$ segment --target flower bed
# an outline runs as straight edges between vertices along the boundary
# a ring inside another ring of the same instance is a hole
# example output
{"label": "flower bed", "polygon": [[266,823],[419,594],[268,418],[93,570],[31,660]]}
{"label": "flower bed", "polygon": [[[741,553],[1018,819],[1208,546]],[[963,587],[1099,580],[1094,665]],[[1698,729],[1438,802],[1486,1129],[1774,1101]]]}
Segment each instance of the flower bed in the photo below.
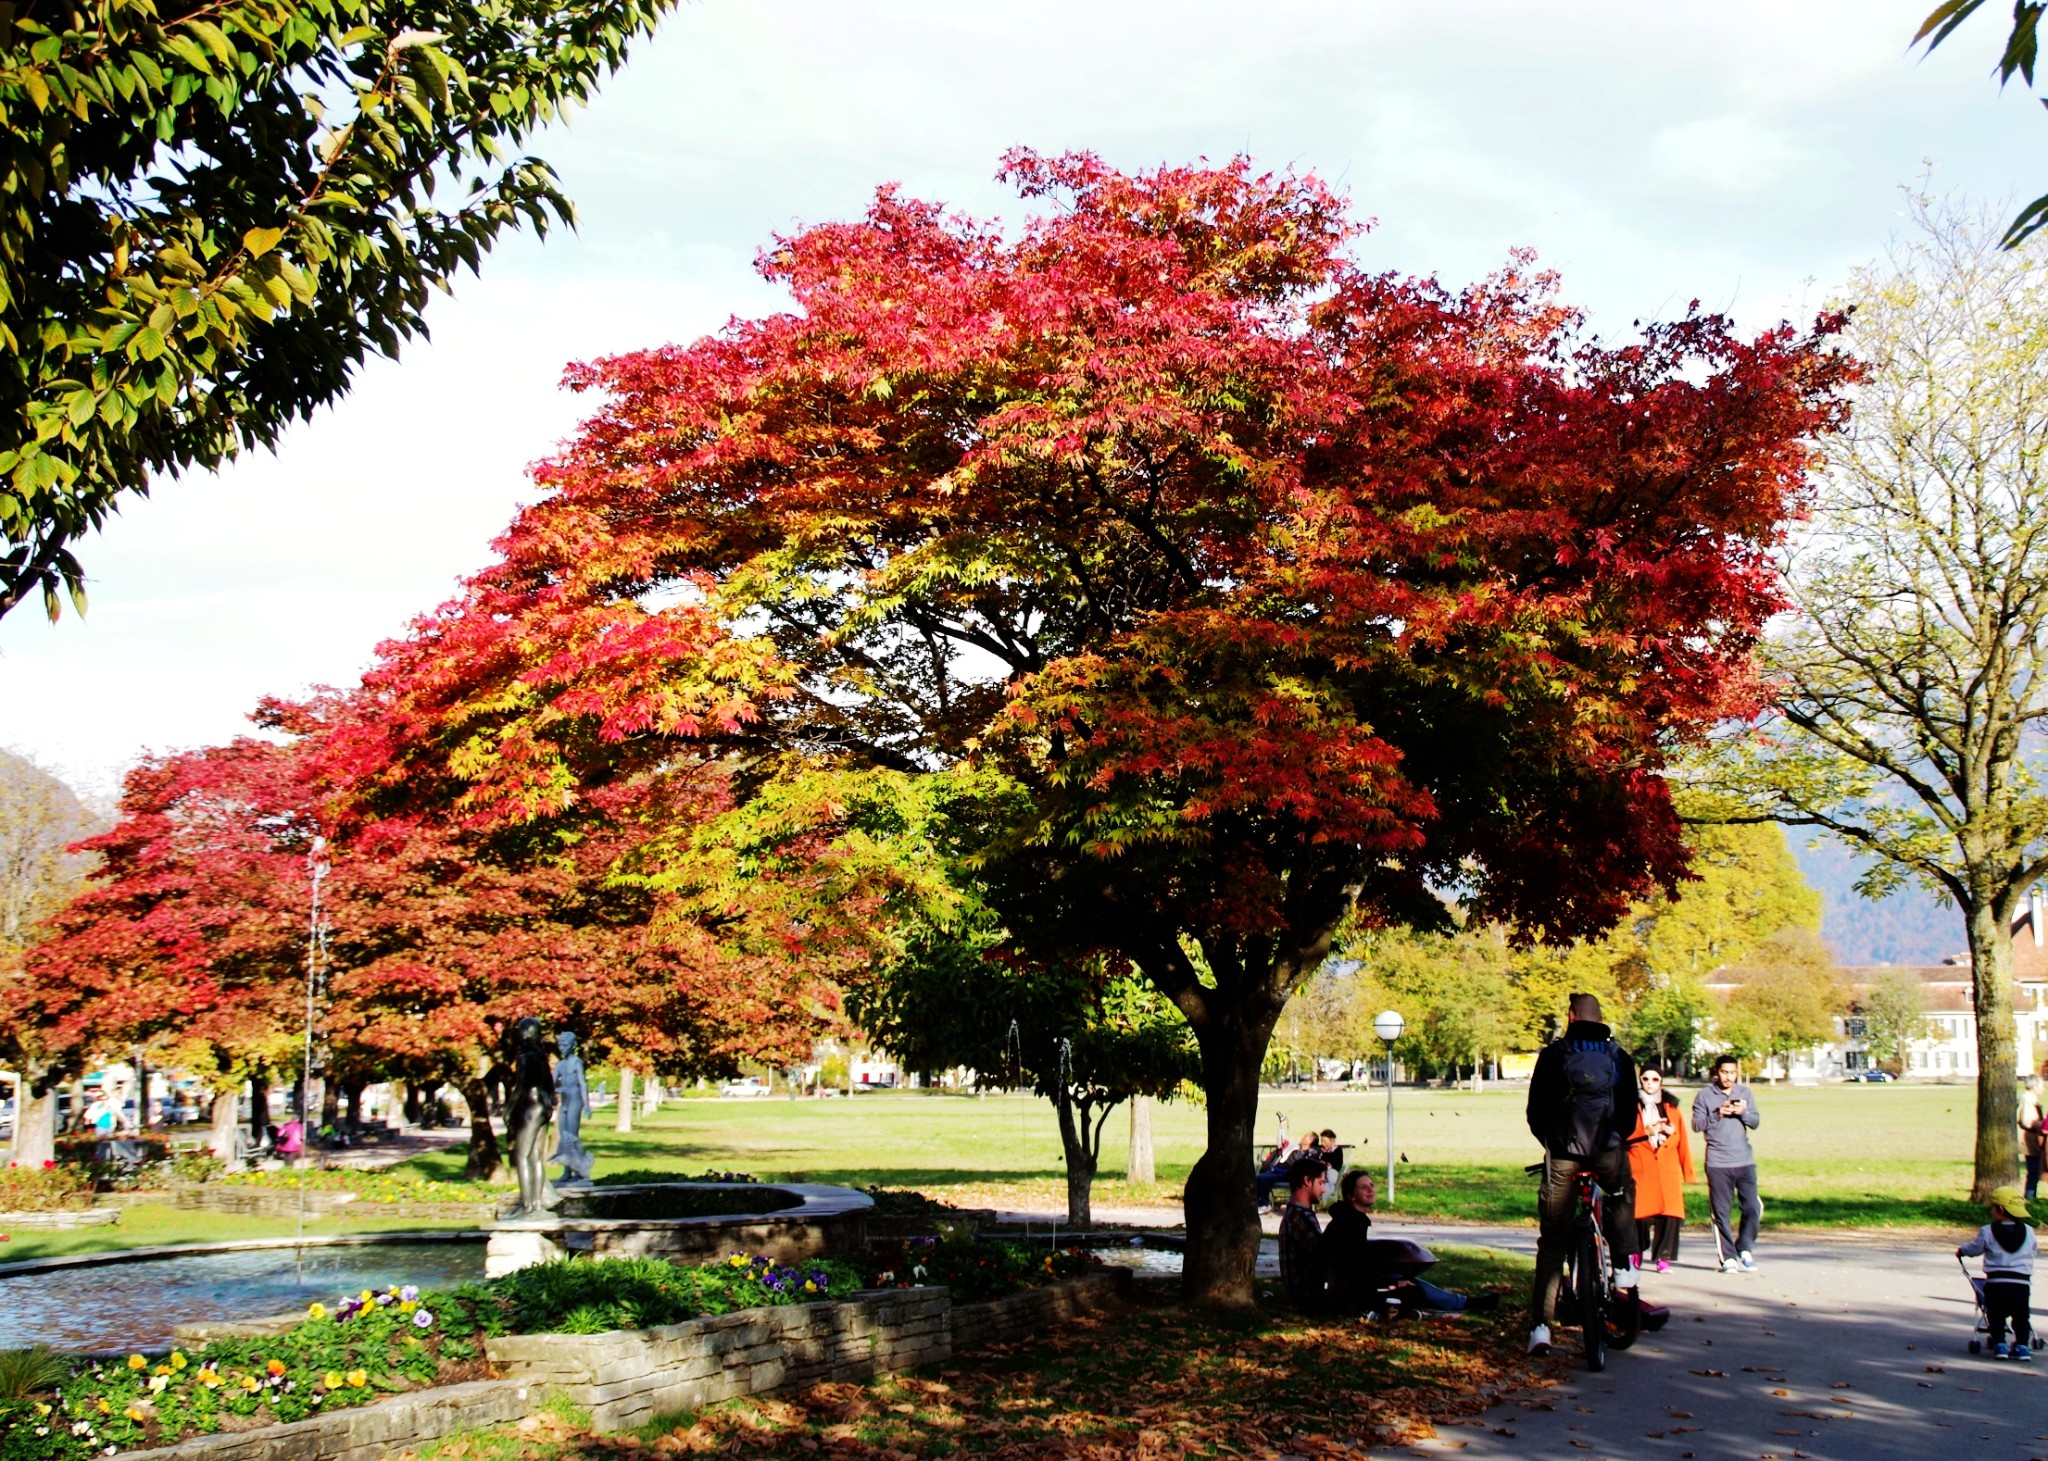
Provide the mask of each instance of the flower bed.
{"label": "flower bed", "polygon": [[911,1239],[871,1244],[863,1265],[863,1286],[875,1288],[933,1285],[948,1287],[956,1302],[972,1302],[1000,1297],[1059,1278],[1096,1271],[1104,1266],[1099,1257],[1078,1248],[1050,1252],[1016,1243]]}
{"label": "flower bed", "polygon": [[742,1309],[818,1301],[851,1293],[860,1282],[851,1268],[827,1260],[789,1268],[761,1258],[735,1257],[688,1269],[653,1259],[579,1260],[527,1269],[490,1282],[427,1294],[405,1287],[360,1292],[331,1306],[313,1304],[306,1319],[276,1337],[219,1339],[169,1353],[73,1366],[58,1390],[22,1400],[0,1400],[0,1461],[79,1461],[118,1450],[165,1444],[181,1437],[297,1420],[422,1386],[454,1383],[486,1374],[483,1345],[490,1337],[518,1333],[590,1333],[663,1324]]}
{"label": "flower bed", "polygon": [[0,1213],[43,1213],[84,1211],[92,1206],[94,1184],[89,1174],[73,1167],[46,1162],[36,1167],[25,1167],[11,1163],[0,1169]]}

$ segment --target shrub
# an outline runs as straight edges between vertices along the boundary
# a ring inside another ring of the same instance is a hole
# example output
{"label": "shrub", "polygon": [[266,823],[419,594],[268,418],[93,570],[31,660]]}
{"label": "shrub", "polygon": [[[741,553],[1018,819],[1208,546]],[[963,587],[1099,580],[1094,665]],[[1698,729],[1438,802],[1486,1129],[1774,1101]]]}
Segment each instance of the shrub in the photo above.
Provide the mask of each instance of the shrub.
{"label": "shrub", "polygon": [[0,1212],[49,1212],[86,1210],[91,1207],[94,1185],[89,1172],[49,1162],[40,1167],[24,1167],[11,1163],[0,1171]]}
{"label": "shrub", "polygon": [[590,1333],[659,1326],[748,1308],[817,1301],[850,1294],[861,1286],[858,1270],[840,1261],[823,1259],[782,1266],[763,1256],[734,1255],[716,1263],[684,1268],[659,1259],[569,1260],[522,1269],[489,1285],[504,1304],[513,1331]]}
{"label": "shrub", "polygon": [[69,1376],[70,1366],[63,1357],[46,1345],[39,1344],[26,1349],[0,1351],[0,1400],[26,1400],[56,1389]]}
{"label": "shrub", "polygon": [[947,1287],[956,1302],[986,1300],[1071,1275],[1092,1271],[1103,1266],[1100,1258],[1079,1248],[1051,1251],[1018,1243],[998,1242],[946,1241],[919,1238],[871,1245],[863,1266],[863,1286],[878,1288],[935,1285]]}
{"label": "shrub", "polygon": [[676,1172],[650,1169],[629,1169],[619,1172],[609,1173],[595,1179],[595,1186],[623,1186],[662,1183],[755,1183],[762,1180],[753,1174],[710,1169],[693,1177]]}

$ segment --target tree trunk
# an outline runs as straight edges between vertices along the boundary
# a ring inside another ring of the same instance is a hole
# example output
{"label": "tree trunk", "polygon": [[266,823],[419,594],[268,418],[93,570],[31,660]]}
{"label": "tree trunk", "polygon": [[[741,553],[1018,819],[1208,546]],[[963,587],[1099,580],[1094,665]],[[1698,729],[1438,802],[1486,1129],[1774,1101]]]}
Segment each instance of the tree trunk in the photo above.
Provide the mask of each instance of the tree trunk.
{"label": "tree trunk", "polygon": [[17,1111],[12,1161],[20,1167],[38,1169],[55,1160],[59,1079],[54,1072],[32,1078],[25,1069],[16,1095]]}
{"label": "tree trunk", "polygon": [[1057,1111],[1066,1169],[1067,1219],[1069,1226],[1081,1229],[1092,1228],[1092,1187],[1096,1174],[1100,1146],[1089,1140],[1091,1132],[1099,1139],[1100,1124],[1091,1122],[1087,1106],[1076,1109],[1069,1088],[1061,1084],[1054,1098]]}
{"label": "tree trunk", "polygon": [[619,1084],[614,1129],[616,1133],[630,1133],[633,1127],[634,1071],[629,1067],[622,1065],[618,1067]]}
{"label": "tree trunk", "polygon": [[1994,898],[1983,897],[1966,910],[1969,950],[1972,958],[1978,1066],[1973,1201],[1985,1202],[1994,1188],[2015,1181],[2020,1164],[2017,1124],[2017,1040],[2012,998],[2012,953],[2009,917]]}
{"label": "tree trunk", "polygon": [[641,1116],[650,1116],[659,1111],[663,1095],[661,1082],[657,1076],[650,1072],[645,1081],[641,1110]]}
{"label": "tree trunk", "polygon": [[234,1085],[214,1094],[211,1111],[211,1128],[208,1145],[213,1154],[223,1162],[232,1164],[236,1158],[238,1119],[239,1085]]}
{"label": "tree trunk", "polygon": [[505,1171],[503,1156],[492,1123],[488,1087],[480,1077],[464,1083],[459,1087],[468,1105],[470,1114],[470,1138],[464,1175],[471,1180],[494,1181],[502,1179]]}
{"label": "tree trunk", "polygon": [[251,1077],[250,1124],[252,1143],[260,1144],[266,1138],[270,1121],[269,1096],[270,1087],[267,1076],[260,1073]]}
{"label": "tree trunk", "polygon": [[320,1128],[324,1129],[337,1126],[340,1118],[341,1100],[341,1092],[336,1082],[330,1077],[323,1077],[321,1081],[321,1107]]}
{"label": "tree trunk", "polygon": [[362,1100],[367,1081],[360,1077],[352,1077],[342,1084],[348,1129],[352,1132],[360,1131],[363,1123]]}
{"label": "tree trunk", "polygon": [[1248,1018],[1242,1009],[1218,1008],[1197,1032],[1206,1098],[1207,1148],[1191,1170],[1183,1193],[1187,1235],[1182,1284],[1184,1298],[1247,1309],[1255,1304],[1254,1269],[1261,1233],[1256,1209],[1254,1136],[1261,1065],[1278,1009],[1264,1019]]}
{"label": "tree trunk", "polygon": [[418,1127],[424,1124],[424,1102],[422,1089],[419,1083],[409,1080],[404,1082],[403,1117],[407,1126]]}
{"label": "tree trunk", "polygon": [[1127,1182],[1134,1184],[1155,1182],[1156,1176],[1153,1150],[1151,1101],[1149,1097],[1137,1096],[1130,1101],[1130,1130],[1127,1163]]}

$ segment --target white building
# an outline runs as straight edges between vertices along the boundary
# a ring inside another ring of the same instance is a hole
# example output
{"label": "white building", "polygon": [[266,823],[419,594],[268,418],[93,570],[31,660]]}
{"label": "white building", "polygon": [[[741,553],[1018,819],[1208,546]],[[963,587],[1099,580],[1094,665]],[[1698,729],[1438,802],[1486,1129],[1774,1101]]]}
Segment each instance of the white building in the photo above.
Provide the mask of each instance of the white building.
{"label": "white building", "polygon": [[[1803,1084],[1849,1079],[1876,1064],[1865,1048],[1855,1004],[1880,976],[1903,970],[1919,979],[1928,1016],[1927,1037],[1912,1042],[1902,1073],[1907,1080],[1974,1082],[1978,1071],[1972,965],[1966,952],[1931,966],[1864,966],[1840,970],[1851,989],[1852,1012],[1837,1020],[1837,1039],[1792,1056],[1788,1068],[1775,1059],[1759,1074]],[[2017,1043],[2017,1067],[2022,1072],[2039,1070],[2048,1055],[2048,909],[2038,888],[2013,922],[2013,998]],[[1740,986],[1724,969],[1708,979],[1707,988],[1725,998]]]}

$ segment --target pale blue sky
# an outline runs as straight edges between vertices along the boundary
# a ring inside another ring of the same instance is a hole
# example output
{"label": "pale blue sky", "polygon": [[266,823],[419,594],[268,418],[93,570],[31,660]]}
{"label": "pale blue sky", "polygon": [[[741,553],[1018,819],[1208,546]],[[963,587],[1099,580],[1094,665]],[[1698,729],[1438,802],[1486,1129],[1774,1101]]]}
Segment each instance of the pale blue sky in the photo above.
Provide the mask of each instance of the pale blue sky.
{"label": "pale blue sky", "polygon": [[1462,281],[1495,268],[1513,245],[1533,246],[1606,334],[1699,299],[1757,327],[1812,308],[1898,224],[1897,188],[1934,162],[1937,185],[1994,196],[2048,191],[2048,117],[2019,89],[2000,96],[1989,77],[2000,17],[1976,20],[1933,61],[1909,57],[1904,44],[1931,0],[1810,0],[1702,5],[1515,0],[1217,3],[700,0],[679,10],[587,112],[534,148],[557,164],[583,211],[580,234],[509,244],[430,312],[434,341],[368,370],[348,401],[226,473],[165,483],[84,548],[94,609],[53,629],[29,611],[0,622],[0,739],[101,790],[138,754],[229,738],[258,694],[353,679],[377,641],[443,598],[530,491],[524,470],[574,426],[580,405],[554,385],[566,360],[693,337],[779,301],[751,272],[753,253],[776,232],[857,212],[883,180],[985,215],[1014,213],[991,174],[1006,147],[1089,148],[1126,167],[1246,152],[1262,165],[1303,167],[1342,184],[1379,226],[1362,248],[1368,263]]}

